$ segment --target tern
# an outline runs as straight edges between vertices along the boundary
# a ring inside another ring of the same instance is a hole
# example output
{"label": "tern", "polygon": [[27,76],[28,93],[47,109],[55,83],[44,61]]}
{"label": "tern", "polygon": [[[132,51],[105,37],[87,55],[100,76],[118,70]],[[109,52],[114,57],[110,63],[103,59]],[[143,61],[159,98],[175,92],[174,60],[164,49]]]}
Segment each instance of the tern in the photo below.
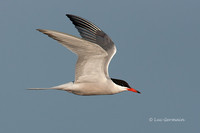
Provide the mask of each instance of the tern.
{"label": "tern", "polygon": [[78,59],[76,63],[75,74],[75,80],[61,85],[55,86],[51,88],[30,88],[36,90],[51,89],[62,90],[78,95],[83,95],[87,96],[92,95],[110,95],[118,93],[125,91],[129,91],[137,93],[140,93],[137,89],[131,88],[127,82],[123,80],[111,78],[109,77],[108,68],[110,62],[112,58],[116,52],[116,47],[110,37],[98,27],[92,23],[81,17],[70,14],[65,15],[70,19],[77,29],[80,34],[81,38],[76,37],[68,34],[51,30],[41,29],[36,29],[39,31],[58,41],[60,43],[78,56]]}

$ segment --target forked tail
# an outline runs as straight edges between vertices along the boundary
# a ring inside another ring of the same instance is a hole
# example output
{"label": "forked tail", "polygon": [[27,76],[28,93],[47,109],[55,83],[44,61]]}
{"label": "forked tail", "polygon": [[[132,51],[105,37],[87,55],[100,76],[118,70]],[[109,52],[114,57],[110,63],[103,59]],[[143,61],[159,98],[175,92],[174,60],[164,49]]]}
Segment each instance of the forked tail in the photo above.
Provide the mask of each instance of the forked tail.
{"label": "forked tail", "polygon": [[72,88],[73,84],[73,82],[70,82],[68,83],[56,86],[49,88],[28,88],[28,90],[53,90],[51,89],[60,90],[66,90],[66,91]]}
{"label": "forked tail", "polygon": [[62,90],[62,88],[57,88],[51,87],[53,88],[28,88],[28,90],[50,90],[51,89]]}

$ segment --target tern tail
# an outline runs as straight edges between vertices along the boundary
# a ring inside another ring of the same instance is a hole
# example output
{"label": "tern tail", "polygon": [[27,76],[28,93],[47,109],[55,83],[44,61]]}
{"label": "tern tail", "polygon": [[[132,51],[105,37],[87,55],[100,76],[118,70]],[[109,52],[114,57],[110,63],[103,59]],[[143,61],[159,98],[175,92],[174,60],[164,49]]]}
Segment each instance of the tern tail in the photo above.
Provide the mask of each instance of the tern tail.
{"label": "tern tail", "polygon": [[49,88],[28,88],[28,90],[66,90],[66,91],[71,89],[73,85],[73,82],[70,82],[68,83],[56,86]]}
{"label": "tern tail", "polygon": [[28,88],[28,90],[48,90],[53,89],[58,90],[62,90],[64,88],[57,88],[53,87],[51,88]]}

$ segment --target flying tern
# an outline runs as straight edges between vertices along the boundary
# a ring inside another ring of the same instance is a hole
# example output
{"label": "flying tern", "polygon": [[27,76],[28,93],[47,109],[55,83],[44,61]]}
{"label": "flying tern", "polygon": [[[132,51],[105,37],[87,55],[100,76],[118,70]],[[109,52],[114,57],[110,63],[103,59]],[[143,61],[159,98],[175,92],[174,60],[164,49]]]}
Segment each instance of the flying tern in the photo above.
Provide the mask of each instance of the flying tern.
{"label": "flying tern", "polygon": [[79,95],[109,95],[119,93],[125,91],[129,91],[137,93],[140,93],[137,89],[131,88],[127,82],[123,80],[111,78],[109,77],[108,68],[110,62],[112,58],[116,52],[116,47],[110,37],[98,27],[92,23],[81,17],[69,14],[65,15],[70,19],[77,29],[80,34],[82,38],[80,38],[64,33],[56,31],[43,29],[36,29],[43,33],[56,40],[74,53],[78,55],[78,59],[76,64],[75,73],[75,80],[72,82],[70,82],[50,88],[30,88],[33,89],[40,90],[47,89],[51,89],[62,90]]}

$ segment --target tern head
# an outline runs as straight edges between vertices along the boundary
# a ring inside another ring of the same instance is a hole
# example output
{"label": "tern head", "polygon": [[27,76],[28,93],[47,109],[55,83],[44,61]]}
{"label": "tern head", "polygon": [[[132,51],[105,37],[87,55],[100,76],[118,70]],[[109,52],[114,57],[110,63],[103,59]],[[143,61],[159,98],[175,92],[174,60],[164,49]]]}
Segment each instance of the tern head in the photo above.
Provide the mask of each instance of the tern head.
{"label": "tern head", "polygon": [[116,84],[120,86],[125,90],[123,91],[131,91],[137,93],[142,93],[140,92],[139,91],[135,89],[130,87],[130,86],[126,81],[118,79],[115,79],[111,78],[112,81]]}

